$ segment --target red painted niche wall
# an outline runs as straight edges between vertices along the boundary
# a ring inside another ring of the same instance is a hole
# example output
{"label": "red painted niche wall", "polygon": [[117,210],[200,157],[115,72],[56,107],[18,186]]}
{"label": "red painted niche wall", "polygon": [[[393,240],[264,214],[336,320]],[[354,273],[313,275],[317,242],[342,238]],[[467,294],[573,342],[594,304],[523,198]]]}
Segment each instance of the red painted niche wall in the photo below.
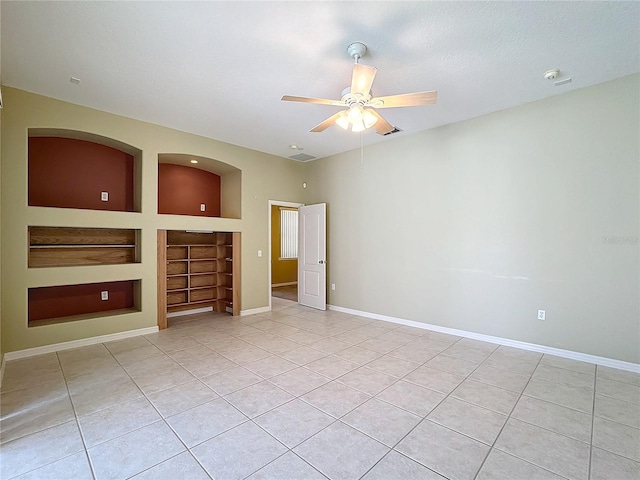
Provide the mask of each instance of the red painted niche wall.
{"label": "red painted niche wall", "polygon": [[[28,316],[29,322],[40,320],[130,308],[134,307],[134,280],[123,281],[73,285],[33,288],[28,289]],[[101,291],[108,291],[108,300],[101,300]]]}
{"label": "red painted niche wall", "polygon": [[[30,137],[28,145],[28,202],[30,206],[38,206],[134,212],[134,159],[132,155],[114,148],[84,140],[54,137]],[[108,201],[102,201],[101,192],[108,192]]]}
{"label": "red painted niche wall", "polygon": [[[220,217],[220,176],[210,172],[186,166],[162,163],[158,165],[158,214],[169,214],[216,217]],[[205,211],[201,211],[201,204],[205,204]]]}

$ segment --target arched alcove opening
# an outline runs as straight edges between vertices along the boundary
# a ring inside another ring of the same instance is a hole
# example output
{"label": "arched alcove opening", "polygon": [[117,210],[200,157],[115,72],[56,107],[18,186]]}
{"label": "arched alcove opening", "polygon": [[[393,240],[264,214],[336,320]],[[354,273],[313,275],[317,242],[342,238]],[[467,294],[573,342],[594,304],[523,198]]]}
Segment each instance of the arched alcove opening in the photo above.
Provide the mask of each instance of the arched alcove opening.
{"label": "arched alcove opening", "polygon": [[241,170],[233,166],[220,161],[209,158],[185,154],[158,154],[158,213],[163,214],[190,215],[241,219]]}
{"label": "arched alcove opening", "polygon": [[28,130],[28,205],[33,206],[133,212],[140,212],[140,179],[141,150],[116,140],[86,132],[58,129],[32,128]]}

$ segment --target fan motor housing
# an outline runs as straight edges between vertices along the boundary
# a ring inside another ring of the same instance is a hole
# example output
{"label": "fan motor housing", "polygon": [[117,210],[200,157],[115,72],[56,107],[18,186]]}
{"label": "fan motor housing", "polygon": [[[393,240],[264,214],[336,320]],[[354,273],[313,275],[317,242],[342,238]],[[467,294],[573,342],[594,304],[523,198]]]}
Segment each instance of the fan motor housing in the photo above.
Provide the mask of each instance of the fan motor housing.
{"label": "fan motor housing", "polygon": [[354,104],[359,104],[363,107],[373,97],[373,93],[371,91],[366,95],[357,94],[351,95],[351,87],[346,87],[342,92],[341,97],[341,101],[345,103],[346,105],[350,106]]}

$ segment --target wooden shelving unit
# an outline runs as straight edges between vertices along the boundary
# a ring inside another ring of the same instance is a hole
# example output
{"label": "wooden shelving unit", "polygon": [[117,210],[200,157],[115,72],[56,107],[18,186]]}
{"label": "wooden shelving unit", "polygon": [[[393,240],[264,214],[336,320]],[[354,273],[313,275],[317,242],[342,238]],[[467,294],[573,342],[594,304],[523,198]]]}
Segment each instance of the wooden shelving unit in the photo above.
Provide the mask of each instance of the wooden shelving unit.
{"label": "wooden shelving unit", "polygon": [[160,328],[166,328],[166,314],[209,307],[216,312],[224,312],[239,315],[240,234],[228,232],[211,232],[158,231],[158,279],[158,323]]}
{"label": "wooden shelving unit", "polygon": [[122,264],[139,262],[138,237],[138,230],[125,229],[50,227],[30,226],[29,231],[29,251],[28,268],[91,265]]}

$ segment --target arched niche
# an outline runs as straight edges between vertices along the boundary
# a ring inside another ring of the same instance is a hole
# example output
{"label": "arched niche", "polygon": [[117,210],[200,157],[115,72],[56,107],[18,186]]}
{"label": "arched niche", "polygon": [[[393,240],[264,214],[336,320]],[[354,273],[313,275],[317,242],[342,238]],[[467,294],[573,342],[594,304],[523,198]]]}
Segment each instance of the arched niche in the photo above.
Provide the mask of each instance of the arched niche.
{"label": "arched niche", "polygon": [[[242,171],[236,167],[214,159],[194,155],[170,153],[158,154],[158,212],[170,214],[204,216],[212,216],[237,219],[241,219],[241,189]],[[205,212],[200,211],[200,205],[205,205]],[[219,209],[210,206],[217,202]],[[171,196],[171,201],[163,196]]]}
{"label": "arched niche", "polygon": [[28,133],[28,205],[32,206],[134,212],[140,212],[141,202],[140,191],[142,150],[117,140],[87,132],[63,129],[41,128],[29,128]]}

